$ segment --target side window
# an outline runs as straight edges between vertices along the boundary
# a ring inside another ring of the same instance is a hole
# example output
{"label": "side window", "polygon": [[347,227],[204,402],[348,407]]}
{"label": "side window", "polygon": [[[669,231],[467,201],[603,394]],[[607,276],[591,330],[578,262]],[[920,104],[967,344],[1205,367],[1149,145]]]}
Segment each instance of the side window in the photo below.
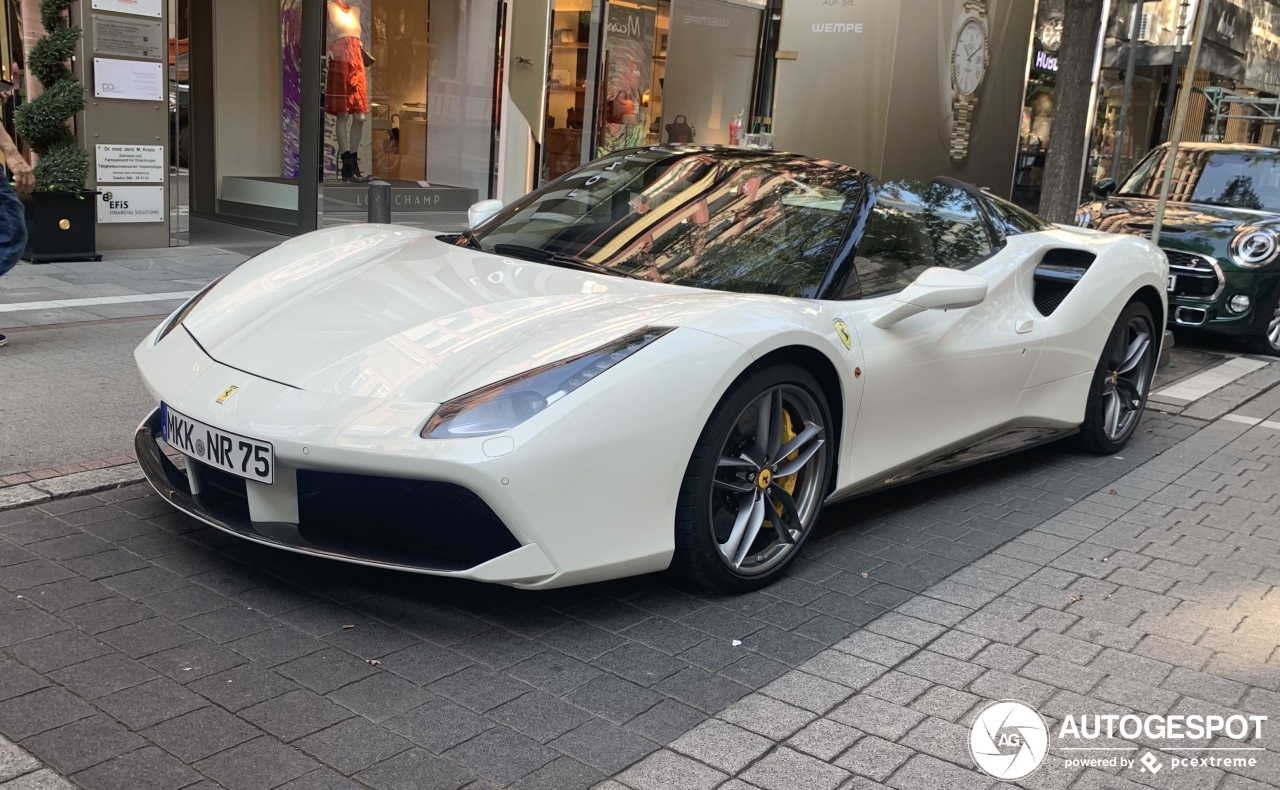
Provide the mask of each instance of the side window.
{"label": "side window", "polygon": [[1054,227],[1035,215],[1009,202],[993,196],[988,196],[987,204],[1003,226],[1003,230],[1006,235],[1012,235],[1050,230]]}
{"label": "side window", "polygon": [[991,241],[973,198],[963,191],[944,185],[904,179],[882,185],[859,242],[855,261],[858,283],[852,296],[866,297],[900,290],[910,284],[925,269],[936,266],[960,269],[967,269],[992,253]]}
{"label": "side window", "polygon": [[884,200],[883,195],[873,207],[867,220],[863,236],[858,245],[855,261],[856,273],[861,296],[866,297],[901,290],[914,281],[919,274],[931,266],[933,255],[932,243],[915,215],[898,203]]}

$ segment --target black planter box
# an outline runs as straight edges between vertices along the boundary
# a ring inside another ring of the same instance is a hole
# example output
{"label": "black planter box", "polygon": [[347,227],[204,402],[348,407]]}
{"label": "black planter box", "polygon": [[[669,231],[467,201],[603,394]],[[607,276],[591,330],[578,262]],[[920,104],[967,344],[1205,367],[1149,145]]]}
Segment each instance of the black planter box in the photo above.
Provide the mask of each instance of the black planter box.
{"label": "black planter box", "polygon": [[25,258],[33,263],[45,263],[69,261],[100,261],[102,256],[96,252],[96,192],[86,190],[78,194],[63,192],[35,192],[26,203],[26,216],[28,228],[28,244]]}

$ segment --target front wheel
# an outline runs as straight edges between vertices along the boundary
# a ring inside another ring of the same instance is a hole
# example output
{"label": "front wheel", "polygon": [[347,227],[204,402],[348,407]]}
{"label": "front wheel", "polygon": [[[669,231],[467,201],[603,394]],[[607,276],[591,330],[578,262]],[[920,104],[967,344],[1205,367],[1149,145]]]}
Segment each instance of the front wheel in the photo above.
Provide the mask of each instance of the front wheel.
{"label": "front wheel", "polygon": [[760,370],[736,384],[720,402],[700,436],[680,490],[675,526],[676,550],[674,565],[695,583],[733,591],[758,589],[776,580],[794,559],[813,528],[828,490],[834,452],[831,413],[822,388],[808,371],[795,365],[780,365]]}
{"label": "front wheel", "polygon": [[1155,369],[1158,340],[1150,310],[1141,302],[1132,302],[1124,309],[1110,335],[1096,369],[1086,405],[1085,418],[1080,430],[1081,443],[1087,451],[1101,455],[1113,454],[1123,448],[1135,432],[1145,406]]}
{"label": "front wheel", "polygon": [[1248,342],[1249,350],[1255,353],[1280,356],[1280,286],[1278,286],[1276,295],[1268,321],[1261,336],[1250,338]]}

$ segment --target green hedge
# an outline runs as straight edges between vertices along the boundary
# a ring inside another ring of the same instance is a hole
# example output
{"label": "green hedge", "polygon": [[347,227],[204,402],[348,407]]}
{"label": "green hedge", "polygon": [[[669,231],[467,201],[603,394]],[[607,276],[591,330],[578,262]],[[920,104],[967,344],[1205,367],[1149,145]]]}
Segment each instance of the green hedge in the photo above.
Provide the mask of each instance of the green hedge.
{"label": "green hedge", "polygon": [[66,13],[75,0],[44,0],[40,5],[41,20],[47,34],[33,45],[28,56],[28,67],[45,89],[41,95],[19,108],[15,118],[15,124],[20,135],[40,157],[35,170],[37,191],[79,191],[83,189],[88,173],[88,156],[78,147],[68,122],[85,107],[85,90],[67,65],[81,36],[81,29],[71,26]]}

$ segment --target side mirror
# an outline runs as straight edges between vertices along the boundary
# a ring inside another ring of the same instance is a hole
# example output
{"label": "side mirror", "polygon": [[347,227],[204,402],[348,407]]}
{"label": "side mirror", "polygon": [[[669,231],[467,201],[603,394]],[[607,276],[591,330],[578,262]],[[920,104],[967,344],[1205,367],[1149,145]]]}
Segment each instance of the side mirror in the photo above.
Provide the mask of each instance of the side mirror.
{"label": "side mirror", "polygon": [[504,205],[501,200],[493,199],[478,201],[468,208],[468,222],[470,228],[474,228],[483,223],[503,209]]}
{"label": "side mirror", "polygon": [[1117,190],[1117,184],[1112,178],[1105,178],[1097,181],[1093,188],[1093,192],[1098,198],[1106,199]]}
{"label": "side mirror", "polygon": [[887,329],[908,317],[927,310],[966,308],[979,304],[987,297],[988,285],[984,280],[967,272],[943,267],[934,267],[925,271],[910,285],[898,294],[885,306],[871,315],[870,321],[873,326],[882,329]]}

